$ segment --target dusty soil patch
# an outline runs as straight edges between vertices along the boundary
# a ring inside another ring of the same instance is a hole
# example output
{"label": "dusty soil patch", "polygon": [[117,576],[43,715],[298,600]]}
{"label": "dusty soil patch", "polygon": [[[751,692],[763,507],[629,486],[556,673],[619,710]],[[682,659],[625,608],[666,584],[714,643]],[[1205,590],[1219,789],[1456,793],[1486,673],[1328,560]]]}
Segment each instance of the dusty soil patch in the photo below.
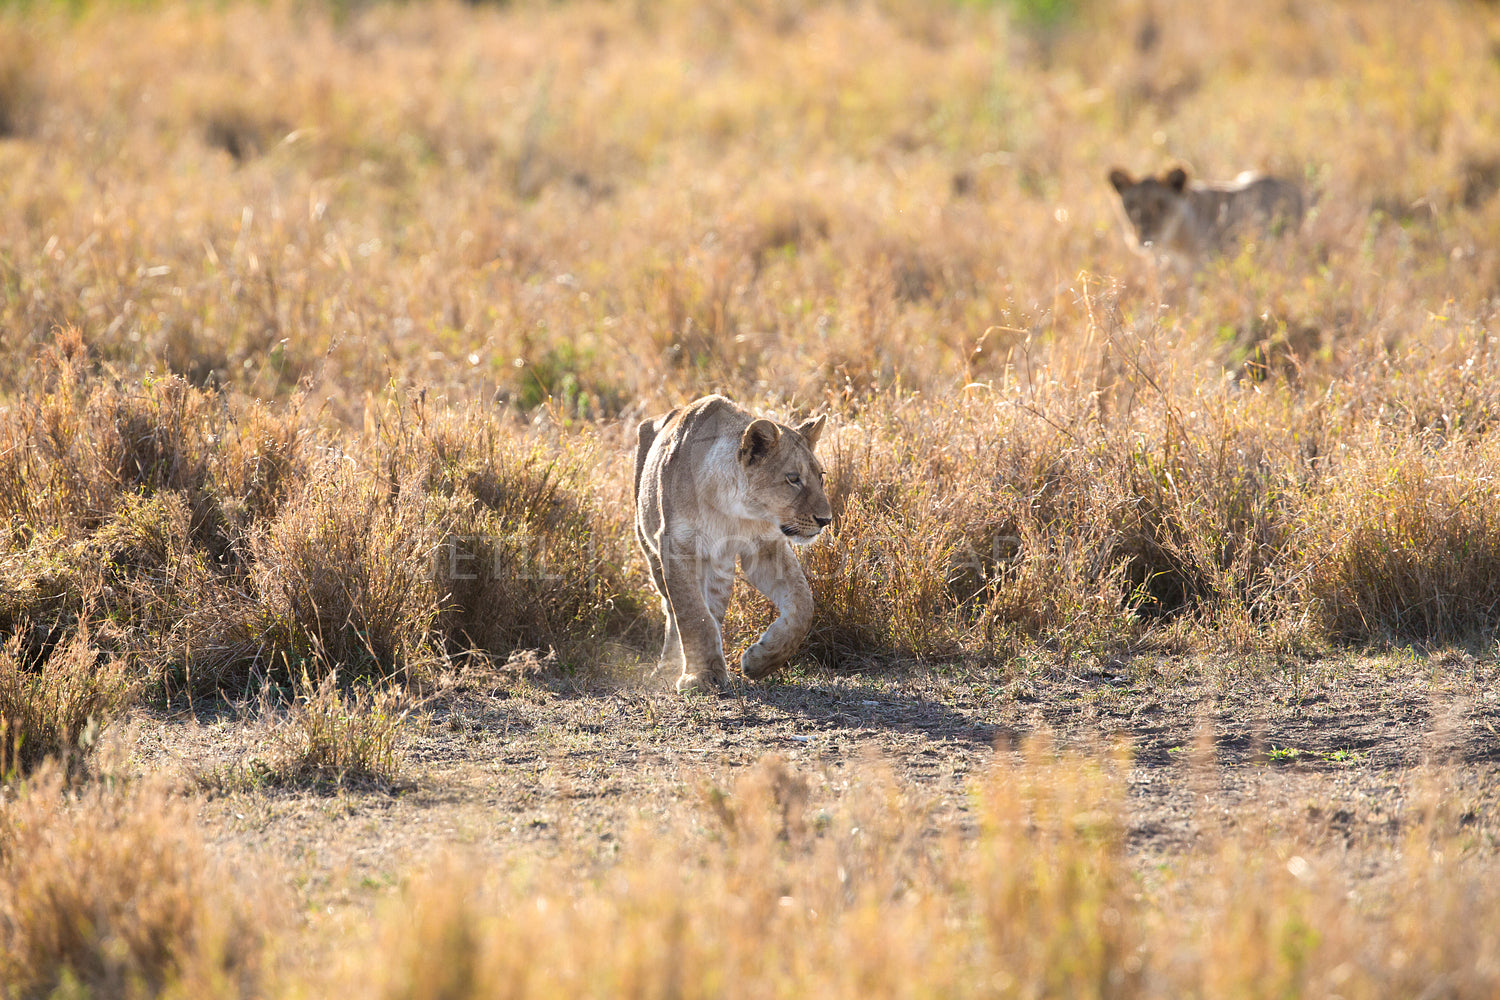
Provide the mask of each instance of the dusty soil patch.
{"label": "dusty soil patch", "polygon": [[[1380,876],[1388,867],[1419,791],[1437,786],[1457,825],[1485,852],[1500,848],[1500,710],[1493,663],[1449,654],[1321,661],[1289,670],[1246,663],[1144,658],[1072,671],[1046,667],[999,685],[991,673],[953,668],[911,668],[853,677],[798,672],[770,685],[741,685],[722,697],[678,697],[657,680],[582,684],[558,674],[493,674],[468,679],[434,698],[407,738],[405,780],[393,789],[275,789],[245,785],[205,795],[200,816],[223,851],[270,854],[282,860],[293,887],[316,918],[357,925],[362,911],[401,879],[453,853],[489,867],[510,864],[536,853],[608,860],[628,835],[702,805],[706,789],[727,786],[738,769],[776,753],[809,779],[814,803],[836,801],[867,769],[884,768],[924,792],[935,825],[969,827],[966,778],[1040,733],[1062,748],[1129,753],[1129,842],[1144,871],[1186,860],[1196,842],[1237,829],[1261,828],[1304,838],[1356,878]],[[136,766],[196,776],[230,773],[256,756],[263,727],[252,714],[139,712],[130,729]]]}

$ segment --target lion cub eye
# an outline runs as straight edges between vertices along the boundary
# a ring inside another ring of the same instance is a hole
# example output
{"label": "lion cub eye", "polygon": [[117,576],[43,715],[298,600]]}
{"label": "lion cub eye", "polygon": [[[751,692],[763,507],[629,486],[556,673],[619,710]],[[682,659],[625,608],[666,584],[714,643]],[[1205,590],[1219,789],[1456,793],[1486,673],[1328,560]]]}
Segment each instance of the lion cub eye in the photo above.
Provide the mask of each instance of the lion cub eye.
{"label": "lion cub eye", "polygon": [[786,476],[787,483],[793,486],[800,486],[802,481],[800,475],[796,473],[788,473]]}

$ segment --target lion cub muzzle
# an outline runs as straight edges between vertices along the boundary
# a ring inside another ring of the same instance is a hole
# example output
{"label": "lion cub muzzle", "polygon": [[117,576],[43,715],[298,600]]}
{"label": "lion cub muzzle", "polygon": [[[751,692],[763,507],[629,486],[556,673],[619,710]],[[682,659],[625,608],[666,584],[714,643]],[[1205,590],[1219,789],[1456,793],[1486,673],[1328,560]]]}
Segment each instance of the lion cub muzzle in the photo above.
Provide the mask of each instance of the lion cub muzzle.
{"label": "lion cub muzzle", "polygon": [[785,501],[775,512],[780,532],[795,544],[805,544],[815,539],[832,521],[831,506],[824,491],[824,471],[811,452],[822,430],[825,417],[821,416],[794,431],[786,432],[774,422],[763,418],[752,421],[742,434],[738,454],[752,484],[770,496]]}

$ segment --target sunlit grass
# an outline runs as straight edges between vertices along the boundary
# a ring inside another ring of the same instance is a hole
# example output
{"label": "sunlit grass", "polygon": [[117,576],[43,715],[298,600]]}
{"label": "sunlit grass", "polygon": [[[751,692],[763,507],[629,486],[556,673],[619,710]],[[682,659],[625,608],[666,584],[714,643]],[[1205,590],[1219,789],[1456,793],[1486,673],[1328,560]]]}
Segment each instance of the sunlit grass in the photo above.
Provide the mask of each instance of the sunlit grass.
{"label": "sunlit grass", "polygon": [[[1186,617],[1247,642],[1266,624],[1307,639],[1457,638],[1491,628],[1474,587],[1495,558],[1487,526],[1445,527],[1448,508],[1482,509],[1496,401],[1491,306],[1500,260],[1484,238],[1500,203],[1485,124],[1499,117],[1497,68],[1481,40],[1499,30],[1480,6],[1418,18],[1392,4],[1259,13],[1232,7],[1069,7],[1038,17],[1009,6],[891,4],[821,4],[372,8],[155,6],[13,13],[7,189],[5,423],[0,495],[11,524],[12,622],[106,610],[128,649],[168,636],[170,676],[243,686],[287,658],[375,664],[378,673],[463,648],[571,647],[639,631],[645,590],[633,558],[618,425],[713,389],[786,415],[829,409],[838,520],[829,542],[809,552],[821,600],[809,655],[831,666],[889,653],[1003,659],[1016,640],[1135,644],[1165,619]],[[1158,274],[1126,248],[1104,172],[1116,160],[1141,170],[1175,156],[1210,178],[1260,166],[1302,180],[1314,205],[1302,232],[1180,274]],[[110,549],[118,521],[183,503],[189,517],[150,570],[99,580],[79,554]],[[1370,561],[1369,524],[1394,502],[1431,567],[1408,587],[1396,565]],[[1458,478],[1449,486],[1394,495],[1383,479],[1392,453]],[[1409,71],[1396,39],[1447,54],[1440,82]],[[495,579],[412,566],[439,553],[492,568]]]}
{"label": "sunlit grass", "polygon": [[[1486,4],[753,2],[306,4],[20,4],[0,11],[0,663],[5,772],[80,754],[131,698],[251,697],[306,684],[277,787],[399,773],[397,683],[422,688],[461,661],[536,651],[583,681],[654,652],[657,604],[632,549],[629,452],[635,421],[714,390],[785,420],[824,410],[834,525],[803,557],[819,608],[802,660],[819,669],[947,660],[1006,679],[1021,649],[1056,659],[1172,647],[1315,651],[1346,643],[1493,646],[1500,562],[1496,491],[1500,372],[1494,330],[1500,282],[1500,19]],[[1403,878],[1364,908],[1303,843],[1246,836],[1209,844],[1145,891],[1121,841],[1119,763],[1037,752],[972,787],[973,831],[934,835],[909,791],[880,778],[837,807],[809,803],[808,776],[769,763],[583,882],[551,867],[481,885],[439,873],[413,882],[377,962],[335,981],[395,996],[583,993],[1216,996],[1494,992],[1495,955],[1470,930],[1494,915],[1492,848],[1456,847],[1441,823],[1413,825]],[[0,992],[98,991],[263,993],[257,938],[240,950],[192,901],[200,847],[159,830],[157,791],[78,790],[46,777],[0,794]],[[1108,169],[1154,170],[1175,159],[1207,179],[1260,168],[1303,183],[1311,208],[1300,232],[1206,262],[1193,274],[1160,273],[1126,247]],[[159,845],[161,896],[130,880],[116,842]],[[147,949],[126,932],[138,896],[164,918]],[[726,631],[742,642],[770,611],[742,597]],[[351,703],[334,678],[370,683]],[[90,930],[59,945],[47,927]]]}
{"label": "sunlit grass", "polygon": [[1324,843],[1249,828],[1228,839],[1205,838],[1202,846],[1144,879],[1129,858],[1122,826],[1124,762],[1056,753],[1040,741],[1021,759],[978,776],[969,789],[975,833],[965,838],[935,822],[920,795],[875,768],[859,774],[838,804],[823,803],[817,781],[777,760],[766,760],[730,787],[707,786],[697,809],[626,838],[617,861],[583,866],[594,874],[578,881],[573,858],[478,886],[461,864],[415,879],[385,913],[374,961],[353,976],[388,997],[519,995],[868,996],[1270,997],[1311,995],[1334,988],[1343,996],[1376,997],[1439,981],[1455,996],[1486,996],[1496,983],[1494,942],[1446,922],[1456,906],[1494,912],[1493,857],[1468,849],[1451,816],[1435,810],[1411,826],[1403,841],[1411,859],[1383,892],[1351,893]]}

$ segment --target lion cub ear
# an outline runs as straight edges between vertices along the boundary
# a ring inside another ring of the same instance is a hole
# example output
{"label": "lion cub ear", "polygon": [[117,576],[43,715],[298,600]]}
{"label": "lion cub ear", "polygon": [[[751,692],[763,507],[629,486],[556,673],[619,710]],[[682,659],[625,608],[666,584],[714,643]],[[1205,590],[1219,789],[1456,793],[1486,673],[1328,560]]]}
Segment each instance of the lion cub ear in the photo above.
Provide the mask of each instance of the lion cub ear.
{"label": "lion cub ear", "polygon": [[797,433],[805,440],[810,450],[814,448],[824,427],[826,419],[826,414],[821,414],[815,418],[810,418],[799,425],[796,429]]}
{"label": "lion cub ear", "polygon": [[1185,170],[1180,166],[1172,169],[1167,176],[1167,181],[1173,190],[1179,193],[1183,192],[1187,184],[1188,176]]}
{"label": "lion cub ear", "polygon": [[1134,180],[1130,174],[1123,169],[1116,167],[1110,171],[1108,177],[1111,184],[1118,193],[1123,193],[1129,188],[1134,186]]}
{"label": "lion cub ear", "polygon": [[747,466],[753,464],[771,451],[780,439],[781,428],[771,420],[760,418],[752,421],[742,434],[738,453],[740,461]]}

